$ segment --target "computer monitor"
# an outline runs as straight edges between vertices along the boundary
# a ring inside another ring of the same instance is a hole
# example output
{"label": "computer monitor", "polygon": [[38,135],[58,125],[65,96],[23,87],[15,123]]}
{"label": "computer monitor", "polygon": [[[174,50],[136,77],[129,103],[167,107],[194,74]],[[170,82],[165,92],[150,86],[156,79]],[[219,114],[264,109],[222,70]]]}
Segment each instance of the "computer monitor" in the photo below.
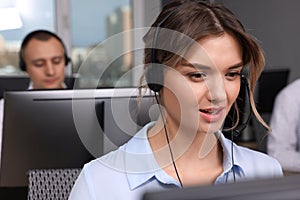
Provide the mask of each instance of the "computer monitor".
{"label": "computer monitor", "polygon": [[0,186],[9,187],[20,187],[27,186],[27,173],[29,169],[52,168],[79,168],[92,159],[100,156],[116,148],[120,145],[124,143],[144,125],[152,119],[148,114],[148,110],[155,102],[153,97],[149,92],[144,96],[139,104],[138,90],[134,88],[119,88],[117,89],[97,89],[63,90],[23,91],[6,92],[5,98],[3,135],[0,176]]}
{"label": "computer monitor", "polygon": [[251,200],[255,199],[264,200],[300,200],[300,175],[299,175],[285,177],[269,179],[264,179],[248,181],[244,181],[235,183],[231,183],[209,186],[203,186],[180,189],[173,189],[164,191],[150,192],[144,194],[143,200],[205,200]]}
{"label": "computer monitor", "polygon": [[271,113],[273,109],[274,101],[278,92],[279,92],[287,85],[290,71],[288,68],[284,68],[286,69],[280,69],[264,70],[261,75],[258,81],[257,87],[257,91],[258,91],[256,95],[257,100],[258,110],[261,113]]}
{"label": "computer monitor", "polygon": [[0,76],[0,98],[3,98],[4,94],[4,92],[9,91],[20,91],[25,90],[28,88],[30,80],[28,76]]}
{"label": "computer monitor", "polygon": [[[0,76],[0,98],[3,98],[5,92],[10,91],[21,91],[25,90],[29,87],[30,79],[28,76]],[[66,76],[64,81],[68,89],[69,88],[73,88],[76,79],[78,79],[74,76],[70,77],[68,76],[67,78]]]}

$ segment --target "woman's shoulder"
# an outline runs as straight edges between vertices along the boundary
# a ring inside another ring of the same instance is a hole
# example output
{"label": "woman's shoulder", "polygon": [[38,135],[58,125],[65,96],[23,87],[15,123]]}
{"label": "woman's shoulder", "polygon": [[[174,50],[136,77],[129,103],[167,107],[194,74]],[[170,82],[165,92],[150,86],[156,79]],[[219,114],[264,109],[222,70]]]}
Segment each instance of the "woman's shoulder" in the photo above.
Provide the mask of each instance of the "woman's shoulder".
{"label": "woman's shoulder", "polygon": [[[248,164],[247,162],[250,161],[253,163],[254,162],[263,162],[261,163],[268,162],[277,162],[276,160],[265,153],[239,145],[226,138],[223,135],[221,138],[223,141],[224,148],[226,148],[227,153],[232,154],[233,154],[234,160],[238,161],[242,163],[246,162]],[[233,145],[233,149],[232,150],[231,145]]]}
{"label": "woman's shoulder", "polygon": [[[108,170],[112,168],[118,168],[123,167],[124,163],[124,156],[121,150],[119,149],[112,151],[100,157],[93,160],[92,160],[84,165],[84,168],[90,170],[96,170],[98,171],[99,169],[104,170]],[[118,166],[120,167],[117,167]]]}
{"label": "woman's shoulder", "polygon": [[276,160],[265,153],[257,150],[248,148],[249,147],[240,146],[242,145],[235,144],[235,148],[234,148],[237,154],[239,154],[239,156],[241,156],[245,157],[245,156],[253,158],[260,160],[261,159],[270,161],[268,160]]}
{"label": "woman's shoulder", "polygon": [[128,180],[126,170],[124,170],[122,162],[124,160],[119,158],[120,154],[120,150],[115,150],[105,155],[91,161],[85,164],[77,181],[77,185],[79,185],[81,190],[84,189],[85,196],[93,196],[97,199],[120,199],[124,196],[131,196],[133,195],[130,190],[128,186]]}
{"label": "woman's shoulder", "polygon": [[124,165],[124,160],[119,158],[119,152],[120,151],[116,150],[93,160],[92,160],[84,165],[81,172],[85,178],[89,182],[93,184],[98,184],[102,185],[106,183],[108,181],[114,180],[118,180],[124,182],[126,182],[126,175]]}
{"label": "woman's shoulder", "polygon": [[274,158],[270,156],[265,153],[245,147],[237,145],[235,145],[234,152],[235,157],[235,161],[244,169],[246,173],[250,171],[251,173],[254,172],[257,174],[268,174],[271,176],[277,176],[277,175],[281,176],[282,174],[282,170],[281,166],[278,161]]}

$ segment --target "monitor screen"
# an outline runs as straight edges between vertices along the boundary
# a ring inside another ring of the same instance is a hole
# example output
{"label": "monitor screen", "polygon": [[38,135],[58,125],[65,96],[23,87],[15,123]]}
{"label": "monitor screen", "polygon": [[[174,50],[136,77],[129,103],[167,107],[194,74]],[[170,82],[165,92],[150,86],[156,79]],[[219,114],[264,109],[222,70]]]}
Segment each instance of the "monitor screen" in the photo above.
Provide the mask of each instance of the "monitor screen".
{"label": "monitor screen", "polygon": [[164,191],[154,192],[149,192],[144,194],[143,200],[207,200],[251,200],[255,199],[266,200],[300,200],[300,175],[294,175],[280,178],[266,179],[239,182],[235,183],[231,183],[208,186],[203,186],[180,189],[173,189]]}
{"label": "monitor screen", "polygon": [[4,94],[4,92],[9,91],[20,91],[25,90],[29,87],[29,83],[30,83],[29,77],[21,76],[1,76],[0,79],[0,98],[3,98]]}
{"label": "monitor screen", "polygon": [[140,101],[138,97],[138,90],[133,88],[120,88],[118,89],[97,89],[63,90],[23,91],[6,92],[5,97],[4,116],[0,178],[0,186],[12,187],[21,186],[27,186],[27,173],[29,169],[64,168],[81,168],[83,164],[110,151],[115,149],[128,140],[145,124],[151,120],[151,115],[147,112],[155,102],[152,94],[146,94]]}
{"label": "monitor screen", "polygon": [[[30,81],[29,77],[27,76],[0,76],[0,98],[3,98],[5,92],[10,91],[21,91],[25,90],[29,87]],[[75,83],[76,77],[65,77],[64,83],[65,82],[67,88],[73,88],[73,87]]]}
{"label": "monitor screen", "polygon": [[276,69],[274,70],[264,70],[261,75],[258,81],[257,90],[258,90],[257,97],[258,111],[261,113],[271,113],[273,109],[274,101],[279,91],[280,92],[287,84],[290,71],[289,69]]}

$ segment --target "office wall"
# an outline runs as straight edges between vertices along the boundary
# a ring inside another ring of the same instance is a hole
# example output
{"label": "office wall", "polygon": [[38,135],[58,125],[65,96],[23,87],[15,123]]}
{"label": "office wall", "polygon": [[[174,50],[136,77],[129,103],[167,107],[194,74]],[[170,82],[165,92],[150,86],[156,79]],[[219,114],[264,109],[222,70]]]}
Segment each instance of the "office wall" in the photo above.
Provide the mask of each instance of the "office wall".
{"label": "office wall", "polygon": [[300,77],[300,25],[299,21],[300,17],[300,0],[220,0],[215,0],[224,3],[227,7],[231,8],[244,24],[247,31],[257,38],[260,42],[265,52],[266,60],[266,69],[273,69],[287,67],[291,70],[289,81],[290,82]]}

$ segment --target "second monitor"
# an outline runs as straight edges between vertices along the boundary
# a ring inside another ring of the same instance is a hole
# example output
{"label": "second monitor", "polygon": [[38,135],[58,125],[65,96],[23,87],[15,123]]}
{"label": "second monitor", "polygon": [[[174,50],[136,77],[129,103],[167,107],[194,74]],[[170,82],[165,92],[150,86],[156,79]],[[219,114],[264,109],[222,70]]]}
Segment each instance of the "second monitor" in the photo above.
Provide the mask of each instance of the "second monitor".
{"label": "second monitor", "polygon": [[54,90],[11,92],[5,94],[4,120],[0,178],[0,186],[10,187],[11,186],[27,186],[27,171],[31,169],[50,168],[80,168],[87,162],[96,157],[98,157],[116,148],[130,139],[132,135],[146,123],[151,120],[147,110],[155,103],[152,95],[148,94],[141,99],[141,105],[139,101],[137,89],[129,88],[120,88],[118,89]]}

